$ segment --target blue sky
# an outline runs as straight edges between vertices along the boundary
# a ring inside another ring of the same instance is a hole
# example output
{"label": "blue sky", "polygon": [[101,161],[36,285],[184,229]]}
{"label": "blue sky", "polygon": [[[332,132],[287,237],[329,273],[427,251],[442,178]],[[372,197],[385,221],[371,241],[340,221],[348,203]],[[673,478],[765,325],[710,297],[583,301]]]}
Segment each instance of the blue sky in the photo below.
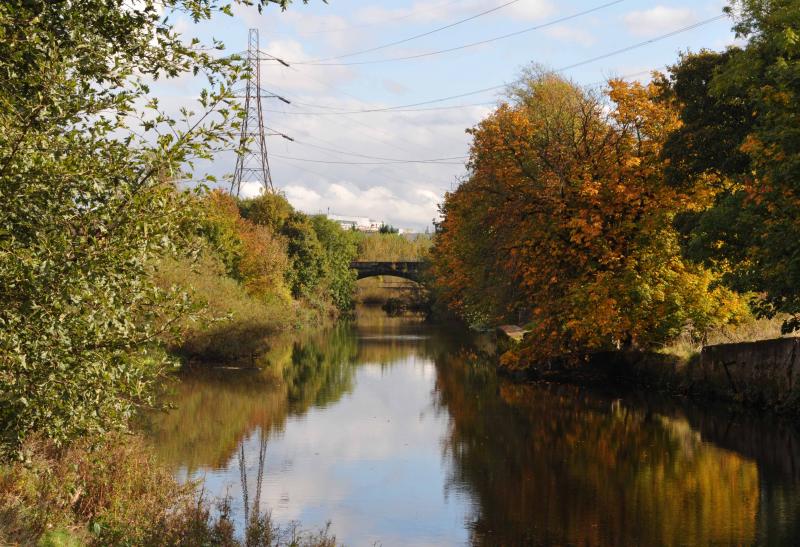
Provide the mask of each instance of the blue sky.
{"label": "blue sky", "polygon": [[[458,159],[439,164],[353,165],[321,162],[371,162],[366,158],[341,152],[394,159],[458,158],[467,155],[469,140],[463,131],[488,114],[501,89],[399,110],[351,113],[355,111],[410,105],[512,82],[522,67],[534,61],[554,70],[577,64],[663,35],[721,14],[724,1],[675,1],[623,0],[594,12],[516,36],[452,52],[405,60],[344,66],[307,64],[316,60],[348,55],[328,63],[373,61],[417,55],[468,44],[544,24],[610,3],[606,0],[494,0],[421,0],[417,1],[311,0],[309,4],[293,3],[285,13],[273,5],[259,14],[255,8],[238,6],[233,17],[220,16],[201,27],[179,18],[177,27],[189,36],[220,38],[232,53],[245,50],[248,28],[259,28],[262,50],[290,62],[291,68],[264,62],[262,86],[291,100],[291,105],[266,99],[266,124],[295,138],[295,143],[274,137],[268,142],[274,183],[295,206],[309,213],[324,212],[370,216],[401,227],[424,229],[436,215],[437,205],[465,171]],[[581,84],[594,84],[616,75],[648,79],[646,72],[673,62],[681,50],[721,49],[733,42],[730,19],[721,19],[632,50],[566,70],[562,73]],[[200,83],[185,78],[160,89],[175,105],[195,94]],[[447,29],[397,45],[358,55],[349,54],[415,36],[495,8],[499,9]],[[218,176],[233,171],[233,158],[223,155],[205,169]],[[258,191],[254,185],[245,186],[246,193]]]}

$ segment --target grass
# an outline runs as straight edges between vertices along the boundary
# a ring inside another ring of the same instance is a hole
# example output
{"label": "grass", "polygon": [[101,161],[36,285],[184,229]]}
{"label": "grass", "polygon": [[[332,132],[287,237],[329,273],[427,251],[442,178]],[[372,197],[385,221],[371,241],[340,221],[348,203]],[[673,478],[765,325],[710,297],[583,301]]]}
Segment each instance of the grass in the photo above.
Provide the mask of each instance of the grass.
{"label": "grass", "polygon": [[81,441],[68,448],[59,448],[48,442],[30,439],[24,446],[24,460],[0,465],[0,544],[71,547],[81,545],[130,546],[289,546],[330,547],[337,543],[327,528],[314,532],[304,531],[296,522],[282,528],[273,524],[268,513],[255,515],[240,539],[235,536],[229,499],[218,500],[216,512],[204,497],[198,484],[180,484],[163,464],[158,463],[145,442],[137,436],[112,435],[102,441]]}
{"label": "grass", "polygon": [[782,337],[781,326],[785,318],[780,316],[772,319],[754,319],[735,325],[730,325],[708,332],[704,341],[688,333],[684,333],[663,347],[659,352],[676,356],[682,359],[687,360],[700,353],[704,346],[728,343],[750,342],[777,338]]}

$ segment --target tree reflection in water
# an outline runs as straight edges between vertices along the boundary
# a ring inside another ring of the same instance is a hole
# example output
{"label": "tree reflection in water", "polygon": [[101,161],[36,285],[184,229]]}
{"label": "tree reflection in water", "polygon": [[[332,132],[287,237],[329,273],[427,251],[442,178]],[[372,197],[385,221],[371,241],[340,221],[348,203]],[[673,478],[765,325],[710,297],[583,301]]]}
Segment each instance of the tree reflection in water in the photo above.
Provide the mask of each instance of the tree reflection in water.
{"label": "tree reflection in water", "polygon": [[[472,353],[462,352],[437,358],[437,403],[449,412],[453,424],[443,447],[453,463],[448,488],[471,492],[477,504],[469,524],[473,544],[497,545],[540,544],[621,545],[795,544],[798,540],[798,477],[766,478],[752,454],[737,453],[717,446],[709,424],[715,420],[744,429],[743,422],[727,413],[700,412],[696,407],[651,395],[642,398],[601,394],[572,386],[515,384],[501,380]],[[761,494],[777,490],[792,499],[782,501],[795,512],[768,506],[772,503]],[[701,414],[706,424],[705,437],[691,421]],[[764,452],[765,435],[761,435],[752,453]],[[774,424],[750,424],[764,431],[775,430]],[[773,449],[785,449],[782,432]],[[791,457],[799,462],[797,450]]]}

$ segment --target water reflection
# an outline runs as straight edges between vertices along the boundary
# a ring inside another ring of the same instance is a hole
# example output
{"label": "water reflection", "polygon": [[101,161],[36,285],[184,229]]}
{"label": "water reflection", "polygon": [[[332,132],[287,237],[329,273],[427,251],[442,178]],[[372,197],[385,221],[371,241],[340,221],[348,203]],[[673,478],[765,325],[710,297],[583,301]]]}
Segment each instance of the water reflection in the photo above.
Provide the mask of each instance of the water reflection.
{"label": "water reflection", "polygon": [[687,420],[629,406],[625,401],[598,397],[577,388],[560,386],[535,387],[506,384],[468,364],[469,359],[454,357],[439,365],[437,384],[440,404],[447,407],[455,422],[446,449],[455,462],[451,484],[474,492],[482,507],[470,525],[473,543],[492,545],[520,543],[601,545],[752,544],[755,538],[759,493],[758,467],[754,462],[705,442]]}
{"label": "water reflection", "polygon": [[243,523],[254,510],[270,510],[280,524],[297,518],[310,528],[333,521],[332,532],[347,544],[420,545],[467,544],[503,545],[542,544],[618,545],[795,544],[800,540],[800,444],[793,428],[639,393],[603,393],[565,386],[525,386],[502,381],[466,346],[464,333],[433,329],[415,320],[387,318],[380,312],[361,312],[357,324],[276,343],[258,362],[259,370],[220,370],[184,378],[175,388],[176,411],[155,417],[152,436],[160,455],[186,477],[205,477],[210,495],[232,495],[234,511]]}

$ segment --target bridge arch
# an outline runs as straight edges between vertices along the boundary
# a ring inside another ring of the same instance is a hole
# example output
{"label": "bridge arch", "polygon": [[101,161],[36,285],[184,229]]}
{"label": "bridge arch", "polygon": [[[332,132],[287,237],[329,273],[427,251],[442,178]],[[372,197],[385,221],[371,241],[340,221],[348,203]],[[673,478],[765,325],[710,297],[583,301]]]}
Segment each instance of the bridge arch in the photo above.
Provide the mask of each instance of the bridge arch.
{"label": "bridge arch", "polygon": [[393,276],[402,278],[421,283],[421,269],[422,263],[417,261],[388,261],[384,262],[378,261],[355,261],[351,263],[351,268],[357,271],[357,279],[364,279],[369,277],[382,276]]}

